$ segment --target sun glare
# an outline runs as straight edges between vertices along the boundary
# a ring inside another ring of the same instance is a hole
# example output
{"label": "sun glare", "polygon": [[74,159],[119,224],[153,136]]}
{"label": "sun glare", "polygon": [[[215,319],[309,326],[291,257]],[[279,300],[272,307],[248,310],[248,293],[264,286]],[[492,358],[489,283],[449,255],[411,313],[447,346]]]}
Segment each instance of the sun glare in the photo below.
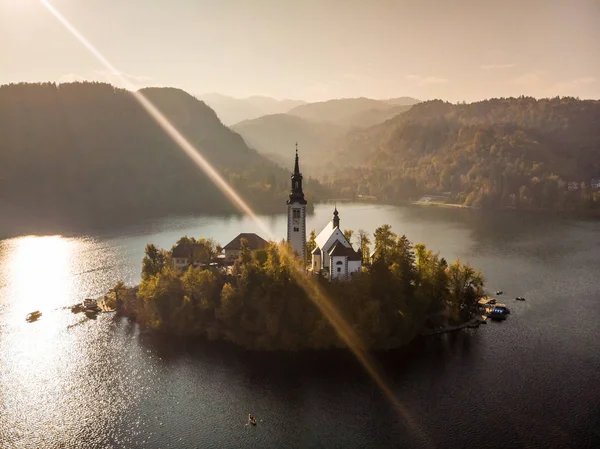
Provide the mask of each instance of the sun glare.
{"label": "sun glare", "polygon": [[72,251],[72,244],[66,239],[60,236],[28,236],[13,240],[8,258],[10,294],[14,301],[16,314],[22,321],[27,313],[37,310],[43,312],[55,308],[63,304],[65,297],[69,295],[71,283],[69,278],[70,268],[69,262]]}

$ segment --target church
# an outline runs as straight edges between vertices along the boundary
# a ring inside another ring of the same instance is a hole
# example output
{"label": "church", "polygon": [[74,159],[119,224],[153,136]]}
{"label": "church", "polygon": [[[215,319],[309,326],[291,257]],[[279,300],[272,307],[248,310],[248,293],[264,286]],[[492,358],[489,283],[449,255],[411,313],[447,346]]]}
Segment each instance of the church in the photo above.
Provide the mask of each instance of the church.
{"label": "church", "polygon": [[[316,246],[311,255],[311,270],[316,274],[322,274],[330,280],[336,279],[343,280],[349,279],[353,273],[360,272],[362,265],[362,255],[353,249],[351,244],[345,237],[340,227],[339,213],[336,206],[333,212],[333,218],[318,235],[315,240]],[[287,240],[291,247],[303,260],[307,260],[306,247],[306,202],[302,188],[302,175],[299,169],[299,160],[297,146],[296,151],[294,171],[291,177],[291,191],[287,200],[288,214]]]}

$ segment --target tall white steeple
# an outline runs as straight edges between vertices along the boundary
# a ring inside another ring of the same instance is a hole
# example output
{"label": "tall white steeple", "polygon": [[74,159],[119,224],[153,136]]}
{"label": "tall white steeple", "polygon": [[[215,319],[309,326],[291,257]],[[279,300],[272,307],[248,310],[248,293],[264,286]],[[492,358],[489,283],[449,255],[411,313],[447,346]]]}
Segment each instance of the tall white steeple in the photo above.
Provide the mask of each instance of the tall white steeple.
{"label": "tall white steeple", "polygon": [[294,172],[291,176],[291,190],[287,201],[288,211],[288,221],[287,240],[290,244],[293,250],[304,260],[306,259],[306,207],[307,203],[304,197],[302,186],[302,175],[299,169],[298,144],[296,142],[296,151]]}

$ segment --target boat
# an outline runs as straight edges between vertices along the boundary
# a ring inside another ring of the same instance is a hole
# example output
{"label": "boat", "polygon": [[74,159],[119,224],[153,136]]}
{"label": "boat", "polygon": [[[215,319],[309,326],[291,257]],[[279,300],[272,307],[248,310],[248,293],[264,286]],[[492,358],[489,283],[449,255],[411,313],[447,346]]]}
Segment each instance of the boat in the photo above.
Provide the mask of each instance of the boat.
{"label": "boat", "polygon": [[517,298],[516,296],[516,300],[523,301],[525,301],[525,297],[518,296]]}
{"label": "boat", "polygon": [[496,304],[497,300],[493,298],[489,300],[489,304],[493,305]]}
{"label": "boat", "polygon": [[83,302],[83,307],[86,309],[93,309],[98,307],[97,302],[96,300],[92,299],[85,299]]}
{"label": "boat", "polygon": [[250,414],[248,416],[248,420],[249,424],[256,426],[257,424],[257,422],[255,418]]}
{"label": "boat", "polygon": [[26,321],[31,322],[33,322],[40,318],[42,314],[39,310],[38,310],[28,314],[26,317]]}
{"label": "boat", "polygon": [[505,311],[499,308],[494,308],[490,313],[490,318],[494,320],[503,320],[507,319]]}
{"label": "boat", "polygon": [[504,292],[500,290],[498,291],[496,291],[496,295],[502,295]]}
{"label": "boat", "polygon": [[496,304],[495,307],[495,309],[498,309],[503,311],[504,313],[509,314],[511,313],[509,308],[504,304]]}

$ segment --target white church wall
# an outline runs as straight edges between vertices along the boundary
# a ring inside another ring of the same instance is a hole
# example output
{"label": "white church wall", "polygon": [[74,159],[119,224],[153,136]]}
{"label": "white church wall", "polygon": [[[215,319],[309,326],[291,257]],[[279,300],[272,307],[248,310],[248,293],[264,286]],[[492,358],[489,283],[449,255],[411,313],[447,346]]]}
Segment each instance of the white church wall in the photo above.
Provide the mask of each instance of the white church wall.
{"label": "white church wall", "polygon": [[[329,254],[329,252],[336,241],[340,241],[346,248],[351,248],[351,245],[347,241],[341,230],[338,227],[331,235],[327,241],[321,249],[323,254]],[[323,261],[324,267],[328,267],[330,263],[327,256]]]}
{"label": "white church wall", "polygon": [[313,272],[319,272],[321,269],[321,257],[322,256],[313,254],[312,257],[312,268]]}
{"label": "white church wall", "polygon": [[344,279],[347,277],[347,273],[346,256],[332,256],[331,259],[330,279],[335,279],[339,278]]}
{"label": "white church wall", "polygon": [[361,270],[362,265],[360,260],[356,260],[358,261],[348,261],[348,271],[350,274],[358,272],[362,271]]}

